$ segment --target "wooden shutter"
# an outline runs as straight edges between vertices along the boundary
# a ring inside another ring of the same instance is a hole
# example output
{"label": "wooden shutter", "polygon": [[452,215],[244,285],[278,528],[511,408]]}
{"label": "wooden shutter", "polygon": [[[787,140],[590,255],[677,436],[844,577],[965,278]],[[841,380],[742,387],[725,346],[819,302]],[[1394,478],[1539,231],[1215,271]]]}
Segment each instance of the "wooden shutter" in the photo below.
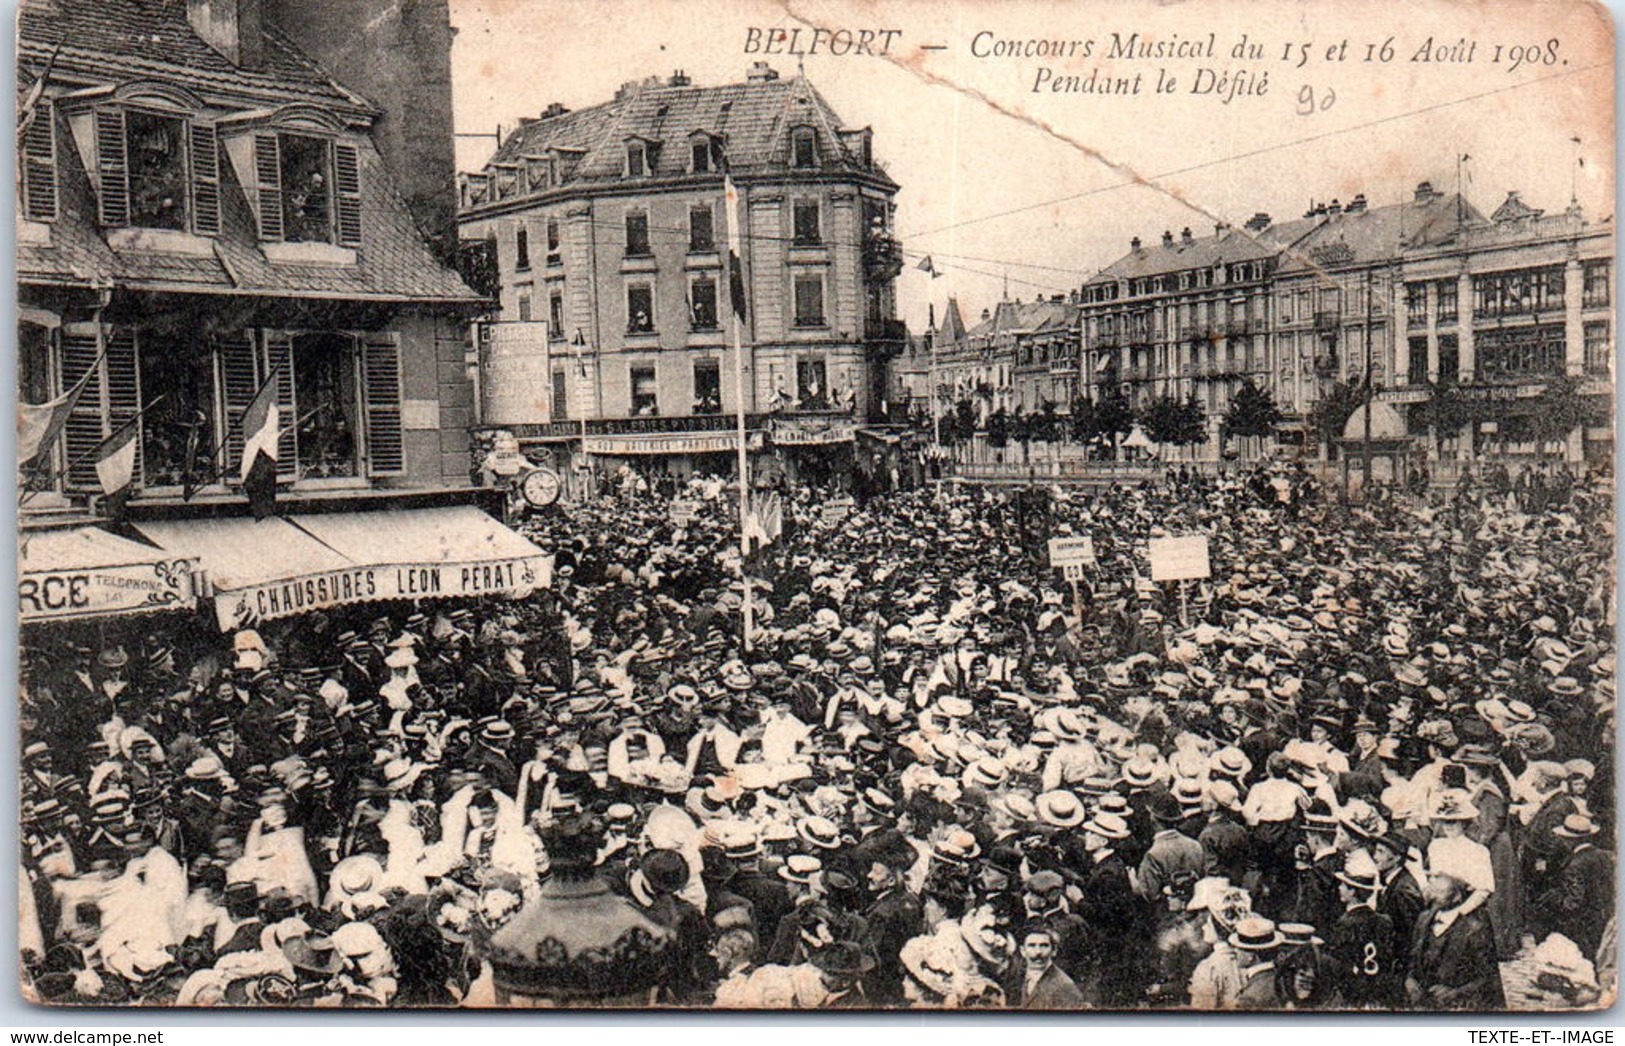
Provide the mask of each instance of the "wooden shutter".
{"label": "wooden shutter", "polygon": [[191,158],[193,218],[194,232],[199,235],[212,236],[221,232],[221,198],[219,152],[216,131],[212,125],[195,123],[190,126],[190,152]]}
{"label": "wooden shutter", "polygon": [[333,148],[335,177],[336,239],[338,244],[349,247],[360,247],[362,238],[361,193],[358,151],[354,146],[335,144]]}
{"label": "wooden shutter", "polygon": [[98,364],[100,341],[94,333],[68,333],[64,330],[60,342],[61,387],[65,390],[75,386],[89,371],[95,370],[65,423],[63,439],[68,489],[94,489],[97,483],[93,452],[107,434],[104,423],[102,369]]}
{"label": "wooden shutter", "polygon": [[37,101],[33,119],[25,135],[22,148],[25,216],[32,221],[52,221],[58,217],[58,199],[56,179],[56,141],[54,109],[50,99],[42,97]]}
{"label": "wooden shutter", "polygon": [[292,336],[278,332],[267,332],[265,341],[264,366],[262,370],[262,380],[268,380],[272,372],[278,375],[279,440],[278,445],[278,479],[293,480],[298,477],[298,445],[297,441],[298,419],[294,369]]}
{"label": "wooden shutter", "polygon": [[[111,435],[140,414],[142,406],[139,378],[139,361],[137,337],[133,330],[113,328],[107,336],[105,364],[106,396],[108,418],[107,433]],[[141,487],[143,472],[143,455],[139,449],[145,446],[139,430],[136,437],[138,449],[134,469],[134,483],[137,488]],[[90,470],[94,477],[94,461]]]}
{"label": "wooden shutter", "polygon": [[394,331],[363,335],[362,342],[363,404],[365,413],[368,476],[402,475],[405,471],[399,336]]}
{"label": "wooden shutter", "polygon": [[254,157],[260,240],[281,241],[284,237],[284,220],[280,176],[281,169],[279,139],[275,134],[259,134],[254,137]]}
{"label": "wooden shutter", "polygon": [[255,341],[251,331],[221,336],[216,343],[218,385],[221,390],[226,426],[227,449],[222,471],[228,482],[235,482],[240,472],[244,437],[242,426],[243,416],[260,384]]}
{"label": "wooden shutter", "polygon": [[125,120],[123,111],[118,109],[98,109],[95,114],[95,134],[99,189],[99,218],[104,227],[123,226],[128,224],[130,215]]}

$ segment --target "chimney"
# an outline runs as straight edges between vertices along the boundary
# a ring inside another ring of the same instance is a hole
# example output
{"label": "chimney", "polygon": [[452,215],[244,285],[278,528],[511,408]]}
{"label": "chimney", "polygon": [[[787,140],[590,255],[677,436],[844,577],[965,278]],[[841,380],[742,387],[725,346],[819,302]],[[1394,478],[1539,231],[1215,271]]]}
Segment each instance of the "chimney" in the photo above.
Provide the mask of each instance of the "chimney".
{"label": "chimney", "polygon": [[981,313],[981,320],[985,321],[990,318],[990,312],[985,306]]}
{"label": "chimney", "polygon": [[1192,231],[1189,226],[1182,228],[1181,235],[1181,243],[1187,245],[1193,243],[1193,236]]}
{"label": "chimney", "polygon": [[764,61],[754,61],[747,71],[747,82],[767,82],[779,80],[779,73]]}
{"label": "chimney", "polygon": [[1074,288],[1068,291],[1067,300],[1069,304],[1078,304],[1080,297],[1080,292],[1078,288]]}
{"label": "chimney", "polygon": [[1266,212],[1255,212],[1254,216],[1245,223],[1244,228],[1252,232],[1260,232],[1269,227],[1272,221],[1271,215]]}
{"label": "chimney", "polygon": [[1142,248],[1142,242],[1140,238],[1136,236],[1131,239],[1130,243],[1132,252],[1139,252]]}
{"label": "chimney", "polygon": [[1437,197],[1437,194],[1430,182],[1424,181],[1419,183],[1415,191],[1414,197],[1414,201],[1420,203],[1426,203]]}
{"label": "chimney", "polygon": [[686,87],[691,85],[692,81],[683,70],[677,69],[667,82],[667,86],[672,87]]}
{"label": "chimney", "polygon": [[211,47],[241,69],[256,70],[263,67],[265,50],[261,0],[187,0],[187,17],[194,31]]}
{"label": "chimney", "polygon": [[540,118],[544,120],[566,114],[570,111],[566,106],[556,101],[549,104],[541,113]]}
{"label": "chimney", "polygon": [[1328,215],[1336,215],[1341,213],[1342,209],[1340,201],[1334,198],[1334,200],[1328,205],[1327,210]]}
{"label": "chimney", "polygon": [[1171,231],[1165,230],[1162,235],[1162,242],[1165,247],[1170,247],[1173,242],[1173,235]]}

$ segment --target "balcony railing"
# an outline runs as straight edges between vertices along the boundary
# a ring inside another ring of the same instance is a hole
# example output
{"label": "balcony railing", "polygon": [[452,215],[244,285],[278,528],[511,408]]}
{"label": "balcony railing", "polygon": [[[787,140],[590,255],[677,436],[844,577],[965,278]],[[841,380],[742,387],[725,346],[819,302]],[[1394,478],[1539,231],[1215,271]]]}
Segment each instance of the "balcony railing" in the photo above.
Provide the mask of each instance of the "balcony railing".
{"label": "balcony railing", "polygon": [[902,272],[903,262],[901,243],[895,238],[885,234],[876,234],[868,237],[863,247],[866,278],[871,282],[884,282],[896,278]]}
{"label": "balcony railing", "polygon": [[902,320],[890,319],[867,319],[865,325],[865,339],[871,342],[901,343],[906,342],[908,334],[906,323]]}

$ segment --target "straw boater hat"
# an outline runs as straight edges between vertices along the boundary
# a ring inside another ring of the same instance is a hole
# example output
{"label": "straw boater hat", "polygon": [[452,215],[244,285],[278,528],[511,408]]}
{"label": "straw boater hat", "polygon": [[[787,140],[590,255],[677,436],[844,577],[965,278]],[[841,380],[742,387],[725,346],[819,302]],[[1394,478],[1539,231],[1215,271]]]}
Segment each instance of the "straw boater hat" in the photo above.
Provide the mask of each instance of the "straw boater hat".
{"label": "straw boater hat", "polygon": [[1229,944],[1234,948],[1249,952],[1258,952],[1271,950],[1278,947],[1284,942],[1284,938],[1273,921],[1259,916],[1252,916],[1239,920],[1229,938]]}
{"label": "straw boater hat", "polygon": [[1083,823],[1087,817],[1087,813],[1082,803],[1073,792],[1062,790],[1055,790],[1040,794],[1035,801],[1035,807],[1038,819],[1044,823],[1055,827],[1070,828]]}

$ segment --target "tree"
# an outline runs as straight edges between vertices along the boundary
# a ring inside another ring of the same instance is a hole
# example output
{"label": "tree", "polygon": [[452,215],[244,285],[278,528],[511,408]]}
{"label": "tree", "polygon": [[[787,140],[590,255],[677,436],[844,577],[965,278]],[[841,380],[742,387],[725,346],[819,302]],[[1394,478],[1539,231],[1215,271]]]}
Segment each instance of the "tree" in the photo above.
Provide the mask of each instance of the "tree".
{"label": "tree", "polygon": [[954,430],[956,441],[971,442],[977,429],[977,420],[978,416],[976,404],[970,398],[964,398],[959,401],[954,410]]}
{"label": "tree", "polygon": [[1277,424],[1283,416],[1271,394],[1254,383],[1251,379],[1246,379],[1237,390],[1223,419],[1222,430],[1224,436],[1255,437],[1268,437],[1273,435]]}
{"label": "tree", "polygon": [[1093,441],[1102,434],[1094,401],[1081,395],[1072,400],[1069,423],[1071,439],[1077,443],[1084,444]]}
{"label": "tree", "polygon": [[1099,433],[1110,440],[1115,455],[1118,437],[1131,433],[1135,422],[1134,412],[1126,396],[1116,384],[1102,385],[1100,399],[1096,405],[1095,416]]}
{"label": "tree", "polygon": [[1033,441],[1054,442],[1060,438],[1061,422],[1055,402],[1045,399],[1039,409],[1029,417],[1029,436]]}
{"label": "tree", "polygon": [[1182,407],[1179,400],[1165,393],[1150,400],[1140,411],[1137,420],[1147,438],[1158,444],[1177,444],[1182,433]]}
{"label": "tree", "polygon": [[1007,445],[1010,432],[1010,419],[1004,408],[1000,407],[989,416],[987,425],[988,445],[996,449],[1002,449]]}
{"label": "tree", "polygon": [[1179,446],[1197,446],[1207,443],[1208,437],[1207,412],[1193,391],[1179,407],[1175,444]]}
{"label": "tree", "polygon": [[1367,392],[1364,380],[1354,381],[1339,381],[1324,393],[1308,412],[1307,420],[1324,448],[1332,448],[1355,410],[1365,403]]}
{"label": "tree", "polygon": [[1565,373],[1547,380],[1543,391],[1537,399],[1531,421],[1533,433],[1538,441],[1537,455],[1543,455],[1546,445],[1550,442],[1567,439],[1574,429],[1586,423],[1588,414],[1587,405],[1581,391],[1581,380]]}

